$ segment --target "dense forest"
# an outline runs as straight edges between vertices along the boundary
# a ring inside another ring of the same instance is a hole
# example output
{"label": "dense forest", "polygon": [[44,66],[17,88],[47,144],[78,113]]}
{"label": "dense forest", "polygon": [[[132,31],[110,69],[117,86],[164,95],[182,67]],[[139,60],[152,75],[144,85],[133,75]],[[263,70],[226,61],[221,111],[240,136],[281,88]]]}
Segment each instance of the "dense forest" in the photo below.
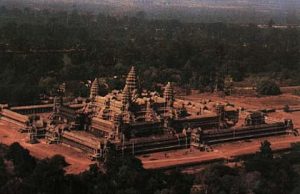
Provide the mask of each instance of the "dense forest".
{"label": "dense forest", "polygon": [[189,193],[193,181],[192,176],[181,174],[175,171],[169,175],[163,173],[158,171],[146,171],[142,166],[140,161],[132,157],[126,156],[122,158],[117,158],[112,153],[107,157],[102,168],[97,165],[91,165],[90,169],[78,175],[66,174],[64,168],[68,165],[62,156],[56,155],[51,158],[47,158],[42,160],[37,160],[29,154],[29,151],[20,146],[17,142],[8,147],[1,145],[0,169],[0,193],[11,194],[43,194],[122,194],[138,194],[143,193],[147,194],[160,193],[172,193],[185,194]]}
{"label": "dense forest", "polygon": [[265,140],[262,144],[259,152],[249,158],[246,158],[240,161],[237,166],[231,167],[221,164],[213,164],[206,167],[200,172],[193,175],[184,174],[175,169],[166,173],[159,170],[145,170],[142,166],[141,162],[131,156],[116,156],[113,151],[109,152],[102,163],[104,165],[91,165],[89,170],[77,175],[66,173],[64,168],[68,165],[63,157],[59,155],[44,159],[38,160],[31,156],[28,151],[16,143],[9,146],[0,145],[0,193],[11,194],[70,194],[142,194],[189,194],[187,193],[198,194],[206,193],[213,194],[246,194],[250,193],[259,194],[298,194],[300,191],[300,177],[299,172],[300,158],[299,156],[300,148],[299,144],[293,145],[291,152],[279,155],[273,153],[270,147],[270,143]]}
{"label": "dense forest", "polygon": [[270,27],[262,28],[252,24],[245,25],[218,23],[183,23],[176,20],[146,20],[144,12],[139,12],[133,17],[116,17],[100,14],[96,15],[75,11],[69,12],[48,10],[16,9],[9,9],[0,7],[0,89],[0,102],[14,104],[29,104],[38,101],[40,94],[48,93],[62,82],[80,82],[78,95],[87,95],[86,81],[99,77],[107,78],[109,89],[122,87],[122,77],[132,65],[137,66],[141,84],[146,88],[152,89],[156,84],[171,81],[182,87],[197,89],[203,91],[212,89],[216,82],[222,81],[225,76],[230,76],[236,81],[241,81],[248,77],[262,77],[275,80],[282,84],[295,85],[300,84],[300,78],[298,74],[300,70],[300,32],[298,28],[290,27],[284,29],[272,28],[273,22],[265,21]]}

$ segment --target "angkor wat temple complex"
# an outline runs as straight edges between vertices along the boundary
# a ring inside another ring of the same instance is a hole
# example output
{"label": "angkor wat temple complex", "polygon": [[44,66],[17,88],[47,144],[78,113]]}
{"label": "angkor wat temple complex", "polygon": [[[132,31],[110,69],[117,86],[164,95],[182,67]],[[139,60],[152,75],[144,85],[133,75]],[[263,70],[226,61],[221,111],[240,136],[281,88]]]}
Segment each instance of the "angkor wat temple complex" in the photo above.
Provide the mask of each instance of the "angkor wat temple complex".
{"label": "angkor wat temple complex", "polygon": [[[129,153],[136,154],[174,149],[185,148],[192,146],[201,148],[206,145],[229,141],[273,135],[279,135],[287,133],[288,130],[292,129],[292,121],[286,121],[275,123],[266,123],[263,114],[255,112],[248,115],[243,125],[238,126],[240,110],[229,104],[219,103],[208,100],[201,100],[198,102],[193,102],[176,99],[174,89],[170,82],[165,85],[163,95],[153,91],[147,91],[137,87],[138,83],[135,67],[132,67],[127,77],[125,86],[121,91],[115,90],[105,96],[99,96],[99,83],[97,78],[92,82],[90,90],[90,97],[79,103],[74,101],[64,102],[62,97],[55,97],[53,104],[22,107],[3,107],[0,113],[3,119],[22,125],[22,131],[28,132],[29,136],[29,142],[34,142],[41,137],[45,137],[49,143],[64,143],[79,148],[88,152],[95,158],[101,156],[105,150],[112,146],[121,153]],[[47,115],[41,124],[37,126],[38,120],[32,119],[32,115]]]}

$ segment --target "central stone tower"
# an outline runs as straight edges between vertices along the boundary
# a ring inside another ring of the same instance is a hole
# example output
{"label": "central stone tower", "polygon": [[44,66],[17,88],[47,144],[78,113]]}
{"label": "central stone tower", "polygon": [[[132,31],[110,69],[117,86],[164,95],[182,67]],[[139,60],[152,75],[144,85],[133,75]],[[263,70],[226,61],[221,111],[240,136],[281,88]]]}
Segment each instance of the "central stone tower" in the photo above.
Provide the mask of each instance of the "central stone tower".
{"label": "central stone tower", "polygon": [[132,94],[133,92],[137,90],[137,84],[136,71],[134,66],[133,65],[128,75],[126,80],[126,84],[130,93]]}

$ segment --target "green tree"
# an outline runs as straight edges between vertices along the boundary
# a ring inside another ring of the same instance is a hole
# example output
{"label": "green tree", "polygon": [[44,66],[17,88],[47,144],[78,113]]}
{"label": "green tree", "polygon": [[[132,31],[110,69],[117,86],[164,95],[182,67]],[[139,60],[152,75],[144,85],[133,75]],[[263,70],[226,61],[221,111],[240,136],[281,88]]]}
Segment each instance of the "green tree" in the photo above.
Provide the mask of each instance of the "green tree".
{"label": "green tree", "polygon": [[2,158],[0,158],[0,189],[3,185],[4,186],[8,179],[8,174],[6,170],[6,166],[4,162],[4,159]]}
{"label": "green tree", "polygon": [[265,95],[277,95],[281,94],[281,91],[279,86],[276,82],[269,80],[266,80],[259,82],[256,87],[256,90],[258,94]]}
{"label": "green tree", "polygon": [[273,159],[273,153],[271,147],[271,143],[268,141],[266,140],[262,142],[260,148],[260,152],[258,153],[260,157],[268,159]]}
{"label": "green tree", "polygon": [[205,169],[203,173],[197,176],[196,175],[195,183],[205,185],[205,192],[208,193],[214,194],[225,193],[239,193],[241,194],[246,193],[245,185],[244,185],[237,169],[231,168],[227,166],[221,165],[213,165],[206,169]]}
{"label": "green tree", "polygon": [[6,156],[7,159],[12,161],[14,165],[14,171],[18,177],[19,176],[22,177],[27,176],[32,173],[36,165],[36,160],[30,155],[28,150],[23,148],[19,143],[13,143],[13,144],[9,146]]}
{"label": "green tree", "polygon": [[47,158],[40,161],[39,161],[34,170],[24,181],[24,190],[26,190],[29,192],[35,193],[39,193],[52,194],[52,193],[63,194],[66,181],[65,176],[65,172],[64,168],[66,165],[66,163],[63,157],[57,155],[49,159],[50,158]]}

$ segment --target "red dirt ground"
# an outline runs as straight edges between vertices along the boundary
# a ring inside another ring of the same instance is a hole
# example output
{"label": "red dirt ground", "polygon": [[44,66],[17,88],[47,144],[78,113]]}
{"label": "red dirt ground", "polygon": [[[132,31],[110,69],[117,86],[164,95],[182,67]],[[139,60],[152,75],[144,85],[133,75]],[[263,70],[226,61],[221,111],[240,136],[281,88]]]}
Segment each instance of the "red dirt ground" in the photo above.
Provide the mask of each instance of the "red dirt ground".
{"label": "red dirt ground", "polygon": [[57,154],[63,155],[65,157],[66,161],[70,165],[65,169],[67,173],[72,174],[77,174],[87,170],[92,163],[88,158],[87,154],[84,153],[79,150],[64,145],[58,144],[60,145],[52,144],[50,145],[45,143],[45,141],[41,141],[37,144],[32,144],[26,143],[26,134],[19,133],[17,130],[19,128],[17,125],[10,123],[6,121],[0,120],[0,143],[4,144],[9,145],[15,142],[19,142],[22,146],[30,151],[30,154],[39,159],[48,158],[46,157],[51,157]]}

